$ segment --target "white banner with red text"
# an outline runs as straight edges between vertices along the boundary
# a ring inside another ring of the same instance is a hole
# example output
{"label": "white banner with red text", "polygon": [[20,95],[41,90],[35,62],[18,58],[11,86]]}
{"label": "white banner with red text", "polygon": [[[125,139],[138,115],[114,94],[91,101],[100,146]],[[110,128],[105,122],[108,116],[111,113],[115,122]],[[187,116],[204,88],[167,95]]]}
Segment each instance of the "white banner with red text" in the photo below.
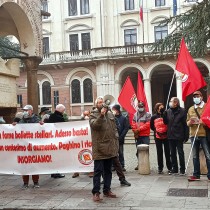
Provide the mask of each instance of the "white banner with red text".
{"label": "white banner with red text", "polygon": [[24,175],[41,174],[65,173],[78,172],[88,172],[93,171],[92,148],[92,143],[89,122],[90,121],[85,120],[81,121],[76,121],[61,123],[48,123],[41,125],[39,123],[27,124],[19,124],[15,125],[7,124],[0,124],[0,174],[7,174]]}

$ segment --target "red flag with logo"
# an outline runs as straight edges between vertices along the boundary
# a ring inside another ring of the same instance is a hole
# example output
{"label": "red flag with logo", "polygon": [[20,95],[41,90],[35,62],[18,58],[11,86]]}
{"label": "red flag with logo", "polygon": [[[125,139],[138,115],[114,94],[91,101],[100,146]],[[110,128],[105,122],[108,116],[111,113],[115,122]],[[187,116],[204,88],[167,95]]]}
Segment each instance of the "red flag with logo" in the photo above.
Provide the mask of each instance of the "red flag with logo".
{"label": "red flag with logo", "polygon": [[140,74],[140,72],[138,72],[138,76],[137,89],[137,98],[139,101],[143,101],[145,105],[145,108],[148,113],[149,110],[148,105],[145,93],[143,84]]}
{"label": "red flag with logo", "polygon": [[139,11],[140,19],[143,24],[143,0],[139,0],[139,8],[140,6]]}
{"label": "red flag with logo", "polygon": [[201,116],[201,120],[210,128],[210,95],[208,99],[208,100],[205,106],[205,108]]}
{"label": "red flag with logo", "polygon": [[138,101],[131,81],[129,76],[128,76],[123,86],[118,98],[118,101],[123,108],[127,111],[129,115],[130,123],[132,122],[133,116],[135,114],[137,105],[138,105]]}
{"label": "red flag with logo", "polygon": [[206,84],[206,83],[202,76],[202,75],[199,70],[189,52],[184,41],[184,37],[181,41],[179,54],[178,57],[176,65],[176,70],[182,73],[183,74],[182,81],[182,98],[184,102],[186,98],[186,97],[195,91],[207,85]]}

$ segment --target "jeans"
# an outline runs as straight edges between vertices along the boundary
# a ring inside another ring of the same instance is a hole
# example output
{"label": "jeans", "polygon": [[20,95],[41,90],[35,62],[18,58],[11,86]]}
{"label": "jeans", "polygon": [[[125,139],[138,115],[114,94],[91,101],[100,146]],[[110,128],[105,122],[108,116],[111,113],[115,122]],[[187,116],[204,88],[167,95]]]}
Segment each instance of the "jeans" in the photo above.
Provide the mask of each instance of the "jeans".
{"label": "jeans", "polygon": [[119,144],[119,159],[120,163],[123,168],[125,167],[124,154],[124,144]]}
{"label": "jeans", "polygon": [[[139,136],[137,140],[136,138],[136,147],[141,144],[145,144],[149,145],[150,141],[149,136]],[[138,157],[138,150],[136,153],[137,159]]]}
{"label": "jeans", "polygon": [[111,190],[110,185],[111,187],[112,173],[112,169],[111,171],[112,163],[112,158],[108,159],[96,160],[94,160],[94,170],[93,183],[93,187],[92,192],[93,194],[98,193],[100,193],[100,187],[101,177],[103,174],[104,181],[104,185],[103,192],[106,193]]}
{"label": "jeans", "polygon": [[178,151],[180,167],[180,171],[181,173],[185,173],[185,160],[183,146],[183,142],[179,140],[173,139],[169,139],[169,143],[171,154],[172,170],[176,173],[178,173],[178,169],[177,156],[177,151]]}
{"label": "jeans", "polygon": [[[202,148],[203,149],[206,160],[207,169],[208,169],[207,177],[210,178],[210,151],[206,137],[196,137],[195,140],[192,151],[193,155],[193,161],[194,169],[193,176],[200,178],[200,165],[199,154],[200,144]],[[193,143],[194,137],[193,137],[190,138],[192,144]]]}
{"label": "jeans", "polygon": [[158,168],[159,171],[162,171],[164,166],[163,161],[163,148],[164,146],[164,150],[166,162],[167,169],[170,170],[172,169],[172,167],[170,155],[169,141],[166,139],[155,139],[156,146],[157,152]]}
{"label": "jeans", "polygon": [[120,181],[124,180],[125,178],[125,176],[122,170],[122,167],[120,163],[119,158],[118,156],[117,156],[113,158],[113,164],[116,171],[117,175],[118,176]]}

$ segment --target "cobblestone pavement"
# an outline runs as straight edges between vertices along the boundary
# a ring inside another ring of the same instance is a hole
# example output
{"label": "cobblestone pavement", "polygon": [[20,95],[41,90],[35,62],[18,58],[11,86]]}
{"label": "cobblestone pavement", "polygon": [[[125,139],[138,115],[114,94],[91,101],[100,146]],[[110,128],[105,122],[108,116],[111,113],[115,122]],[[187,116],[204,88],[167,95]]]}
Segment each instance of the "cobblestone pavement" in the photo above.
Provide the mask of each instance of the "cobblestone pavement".
{"label": "cobblestone pavement", "polygon": [[[168,210],[199,209],[210,209],[210,197],[197,197],[177,196],[166,196],[169,188],[191,189],[198,190],[206,190],[210,196],[210,184],[205,176],[202,176],[201,181],[197,182],[188,182],[186,176],[171,176],[166,173],[159,175],[157,174],[156,153],[155,144],[150,144],[150,151],[151,175],[141,175],[136,171],[134,169],[137,164],[137,161],[135,155],[136,149],[134,144],[125,144],[126,170],[127,168],[126,176],[127,180],[133,185],[130,187],[121,187],[117,177],[115,173],[113,173],[112,191],[117,194],[117,198],[103,198],[102,202],[96,203],[93,202],[91,193],[92,185],[92,179],[85,174],[80,174],[79,178],[71,178],[72,174],[66,174],[66,177],[62,179],[56,179],[50,178],[50,175],[40,175],[40,189],[33,189],[31,185],[26,191],[21,189],[22,180],[20,176],[2,175],[0,177],[0,209],[87,209],[110,210],[120,209],[121,210],[157,210],[161,209]],[[186,161],[189,154],[190,145],[186,143],[185,147]],[[188,173],[190,174],[192,170],[192,159],[190,162]]]}

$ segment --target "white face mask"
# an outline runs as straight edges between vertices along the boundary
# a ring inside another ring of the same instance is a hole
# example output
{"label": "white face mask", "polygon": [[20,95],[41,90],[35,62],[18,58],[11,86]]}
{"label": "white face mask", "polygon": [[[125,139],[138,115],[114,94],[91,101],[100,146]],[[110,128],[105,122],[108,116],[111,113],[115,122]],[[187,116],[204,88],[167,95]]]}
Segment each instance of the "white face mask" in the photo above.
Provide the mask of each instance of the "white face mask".
{"label": "white face mask", "polygon": [[89,120],[89,116],[85,116],[84,118],[85,120]]}
{"label": "white face mask", "polygon": [[114,110],[111,112],[115,115],[116,115],[116,111]]}
{"label": "white face mask", "polygon": [[144,110],[144,108],[138,108],[139,113],[140,112],[143,112]]}
{"label": "white face mask", "polygon": [[199,97],[195,97],[194,99],[193,97],[193,102],[197,105],[201,103],[201,98]]}
{"label": "white face mask", "polygon": [[28,111],[24,111],[23,114],[23,118],[29,118],[29,112]]}
{"label": "white face mask", "polygon": [[173,102],[169,102],[169,107],[172,108],[173,108]]}

